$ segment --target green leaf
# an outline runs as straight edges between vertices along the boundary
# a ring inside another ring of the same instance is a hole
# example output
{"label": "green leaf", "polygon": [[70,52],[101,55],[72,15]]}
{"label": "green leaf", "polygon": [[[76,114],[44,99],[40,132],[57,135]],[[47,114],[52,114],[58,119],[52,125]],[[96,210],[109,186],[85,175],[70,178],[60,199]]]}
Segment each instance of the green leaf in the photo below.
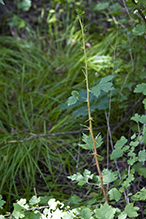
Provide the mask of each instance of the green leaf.
{"label": "green leaf", "polygon": [[105,168],[102,172],[103,178],[103,183],[106,184],[113,182],[118,178],[118,171],[112,172],[112,170],[106,169]]}
{"label": "green leaf", "polygon": [[24,0],[20,2],[17,4],[18,9],[22,9],[24,11],[28,11],[30,9],[31,5],[31,0]]}
{"label": "green leaf", "polygon": [[2,196],[0,194],[0,209],[2,209],[4,204],[6,203],[3,199],[2,201]]}
{"label": "green leaf", "polygon": [[134,181],[135,177],[134,178],[134,174],[130,173],[128,176],[128,177],[123,183],[123,187],[128,188],[129,187],[131,182]]}
{"label": "green leaf", "polygon": [[91,171],[85,169],[83,173],[83,176],[81,173],[77,172],[78,173],[71,175],[73,176],[68,176],[67,178],[71,179],[73,182],[74,180],[78,182],[78,185],[82,186],[83,185],[89,182],[88,181],[88,180],[93,178],[93,174],[91,174]]}
{"label": "green leaf", "polygon": [[109,2],[100,2],[102,3],[98,3],[95,7],[94,10],[96,10],[100,11],[105,9],[109,7]]}
{"label": "green leaf", "polygon": [[85,11],[79,10],[81,9],[76,9],[77,14],[82,17],[84,15]]}
{"label": "green leaf", "polygon": [[146,94],[146,83],[142,83],[142,84],[137,85],[134,91],[136,93],[141,93],[142,92],[145,96]]}
{"label": "green leaf", "polygon": [[139,76],[140,76],[141,79],[144,79],[146,76],[146,71],[142,71]]}
{"label": "green leaf", "polygon": [[51,18],[48,16],[47,21],[48,24],[51,24],[56,22],[57,20],[57,18],[55,14],[53,14]]}
{"label": "green leaf", "polygon": [[78,172],[76,173],[78,174],[74,174],[71,176],[66,177],[70,179],[73,181],[74,181],[74,180],[78,182],[78,185],[82,186],[86,184],[87,183],[82,175]]}
{"label": "green leaf", "polygon": [[39,204],[41,205],[45,205],[43,206],[47,205],[47,204],[50,199],[50,197],[46,195],[47,196],[42,196],[38,197],[40,198]]}
{"label": "green leaf", "polygon": [[146,188],[142,188],[141,190],[131,197],[133,199],[131,200],[138,201],[146,201]]}
{"label": "green leaf", "polygon": [[25,217],[23,209],[24,210],[29,208],[29,207],[26,203],[26,199],[20,199],[18,202],[13,204],[14,208],[14,209],[13,213],[12,213],[15,218],[17,219]]}
{"label": "green leaf", "polygon": [[72,203],[70,204],[77,204],[83,200],[78,196],[76,195],[74,195],[70,197],[68,201]]}
{"label": "green leaf", "polygon": [[123,156],[123,151],[125,151],[121,148],[126,144],[127,140],[123,135],[119,141],[118,140],[114,147],[114,149],[111,154],[110,156],[112,160],[117,160],[118,158]]}
{"label": "green leaf", "polygon": [[6,4],[2,1],[4,0],[0,0],[0,3],[4,5]]}
{"label": "green leaf", "polygon": [[144,34],[145,32],[145,26],[143,25],[137,24],[136,27],[133,28],[132,31],[134,35],[140,36]]}
{"label": "green leaf", "polygon": [[112,160],[116,160],[121,157],[123,156],[123,151],[120,147],[119,149],[117,148],[113,150],[110,156],[110,157]]}
{"label": "green leaf", "polygon": [[135,154],[132,149],[131,152],[130,150],[128,154],[129,158],[131,156],[132,158]]}
{"label": "green leaf", "polygon": [[[25,219],[40,219],[40,215],[39,211],[35,210],[35,211],[30,212],[32,211],[26,211],[25,214]],[[46,219],[46,218],[45,217],[45,219]]]}
{"label": "green leaf", "polygon": [[121,197],[121,193],[115,188],[112,188],[108,193],[110,197],[110,200],[116,200],[118,202],[119,201]]}
{"label": "green leaf", "polygon": [[146,1],[144,0],[138,0],[138,4],[141,3],[144,5],[146,5]]}
{"label": "green leaf", "polygon": [[[142,137],[141,141],[145,143],[143,144],[146,144],[146,130],[145,132],[143,129],[144,133]],[[146,128],[146,127],[144,128],[145,130]]]}
{"label": "green leaf", "polygon": [[21,199],[16,203],[24,209],[28,209],[29,207],[27,203],[26,205],[26,199],[21,198]]}
{"label": "green leaf", "polygon": [[111,206],[106,203],[105,204],[100,206],[100,209],[95,209],[95,215],[97,219],[113,219],[114,217],[115,211],[116,213],[116,208],[112,208]]}
{"label": "green leaf", "polygon": [[37,202],[40,202],[40,197],[36,198],[38,197],[34,196],[30,199],[29,203],[32,207],[33,206],[39,203]]}
{"label": "green leaf", "polygon": [[138,169],[138,174],[144,177],[145,179],[146,177],[146,168],[143,167]]}
{"label": "green leaf", "polygon": [[[127,164],[132,166],[138,159],[134,153],[134,156],[130,159],[127,161]],[[129,153],[128,156],[130,156]]]}
{"label": "green leaf", "polygon": [[23,209],[22,206],[18,205],[20,204],[14,203],[13,206],[14,206],[14,210],[12,214],[16,219],[23,218],[25,217],[24,213],[22,209]]}
{"label": "green leaf", "polygon": [[[83,133],[82,139],[85,144],[78,144],[78,145],[87,150],[92,150],[93,148],[93,144],[91,135],[89,135],[89,136]],[[101,136],[98,136],[95,138],[96,148],[100,147],[102,143],[102,139]]]}
{"label": "green leaf", "polygon": [[121,14],[122,12],[122,8],[120,4],[118,3],[114,3],[116,4],[112,4],[109,9],[110,9],[110,10],[109,14],[113,16],[116,16]]}
{"label": "green leaf", "polygon": [[146,150],[145,149],[140,151],[139,150],[138,156],[138,160],[141,162],[145,162],[146,160]]}
{"label": "green leaf", "polygon": [[127,217],[127,213],[126,212],[122,212],[118,217],[118,219],[126,219]]}
{"label": "green leaf", "polygon": [[85,207],[87,208],[83,208],[81,211],[81,216],[83,219],[87,219],[91,218],[92,214],[92,212],[89,208]]}
{"label": "green leaf", "polygon": [[13,27],[15,27],[24,28],[25,26],[25,21],[24,20],[19,18],[18,16],[14,15],[12,18],[11,22],[9,22],[9,25]]}
{"label": "green leaf", "polygon": [[[103,180],[103,184],[108,184],[115,181],[116,179],[117,181],[118,175],[118,171],[112,172],[111,170],[105,169],[102,171]],[[96,185],[100,186],[98,185],[100,185],[100,179],[99,175],[95,175],[97,176],[94,176],[95,182],[96,180]]]}
{"label": "green leaf", "polygon": [[139,143],[138,141],[133,142],[135,141],[131,141],[130,144],[130,146],[135,147],[136,147],[140,144]]}
{"label": "green leaf", "polygon": [[58,204],[60,204],[60,202],[58,200],[57,202],[55,198],[51,198],[48,202],[48,204],[51,210],[52,208],[53,211],[56,210]]}
{"label": "green leaf", "polygon": [[136,113],[132,118],[131,116],[131,120],[133,120],[138,123],[140,120],[140,115]]}
{"label": "green leaf", "polygon": [[121,6],[120,4],[116,2],[117,3],[112,4],[110,7],[110,8],[112,11],[116,11],[123,8]]}
{"label": "green leaf", "polygon": [[95,138],[96,148],[98,148],[102,145],[103,141],[101,136],[99,135],[98,134]]}
{"label": "green leaf", "polygon": [[126,206],[124,211],[127,213],[128,217],[137,217],[138,215],[137,211],[139,210],[139,207],[133,207],[133,203],[131,203],[127,205]]}
{"label": "green leaf", "polygon": [[131,136],[131,140],[134,140],[136,138],[136,134],[135,133]]}
{"label": "green leaf", "polygon": [[85,149],[90,150],[94,149],[93,148],[93,144],[91,135],[89,135],[89,136],[83,133],[82,139],[85,144],[80,144],[78,145]]}
{"label": "green leaf", "polygon": [[146,98],[145,98],[142,103],[144,104],[144,107],[146,111]]}
{"label": "green leaf", "polygon": [[87,170],[86,168],[83,173],[84,178],[88,183],[88,180],[93,178],[93,174],[91,174],[91,171]]}
{"label": "green leaf", "polygon": [[114,147],[117,148],[122,148],[124,145],[125,144],[127,143],[127,139],[123,136],[122,136],[119,141],[117,141]]}
{"label": "green leaf", "polygon": [[100,84],[98,84],[91,89],[91,93],[93,93],[96,97],[100,97],[99,96],[101,93],[101,91],[108,92],[109,90],[113,90],[114,88],[111,86],[114,85],[110,82],[108,82],[112,80],[114,76],[112,75],[108,75],[110,76],[107,76],[101,79],[99,83]]}
{"label": "green leaf", "polygon": [[68,106],[75,104],[79,98],[79,93],[77,91],[73,91],[71,92],[72,96],[70,97],[69,97],[67,102],[68,104]]}
{"label": "green leaf", "polygon": [[142,115],[140,119],[140,121],[142,124],[146,124],[146,115]]}

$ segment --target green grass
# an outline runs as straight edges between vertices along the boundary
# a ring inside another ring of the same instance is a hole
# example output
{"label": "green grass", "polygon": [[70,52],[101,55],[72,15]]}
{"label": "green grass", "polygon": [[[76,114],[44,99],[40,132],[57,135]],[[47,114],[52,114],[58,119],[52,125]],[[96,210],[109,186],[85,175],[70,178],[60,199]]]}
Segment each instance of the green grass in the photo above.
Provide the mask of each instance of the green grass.
{"label": "green grass", "polygon": [[[68,22],[62,27],[60,31],[56,24],[48,24],[48,33],[45,31],[43,39],[35,34],[33,40],[30,36],[25,39],[10,37],[0,37],[0,121],[0,173],[1,177],[0,184],[0,192],[4,197],[7,202],[6,211],[11,205],[11,201],[22,197],[29,198],[34,194],[34,188],[35,186],[39,195],[52,195],[61,200],[68,198],[74,185],[68,185],[66,176],[75,172],[79,169],[83,170],[86,167],[91,166],[92,160],[90,156],[79,148],[78,144],[81,140],[81,133],[73,134],[63,134],[46,137],[28,138],[36,134],[48,134],[59,133],[78,130],[84,128],[87,116],[76,115],[75,110],[84,105],[84,102],[74,108],[68,108],[65,103],[73,90],[84,92],[85,87],[84,82],[84,60],[81,41],[81,32],[78,28],[78,19],[72,22]],[[112,96],[111,123],[116,123],[122,120],[128,108],[129,95],[132,101],[137,99],[135,96],[131,98],[131,90],[132,86],[131,82],[135,83],[140,78],[137,71],[134,80],[132,76],[128,78],[125,88],[121,91],[120,90],[131,67],[131,62],[129,65],[129,53],[127,60],[124,59],[128,49],[126,47],[127,41],[123,39],[122,31],[110,28],[108,36],[109,45],[106,36],[101,41],[101,36],[95,32],[93,35],[86,33],[86,43],[90,43],[91,47],[87,48],[87,52],[89,71],[89,83],[92,88],[101,77],[114,73],[118,74],[114,81],[115,89]],[[101,125],[106,125],[105,110],[96,110],[93,114],[96,128]],[[100,63],[94,62],[97,56],[107,56],[108,53],[108,58],[105,63]],[[106,135],[108,129],[104,129],[102,134]],[[116,139],[119,136],[119,132],[112,137]],[[118,37],[115,43],[115,38],[118,31]],[[133,58],[138,59],[135,52]],[[115,54],[111,45],[116,49]],[[104,102],[101,96],[101,104]],[[67,192],[58,192],[67,190]]]}
{"label": "green grass", "polygon": [[[27,139],[35,134],[40,134],[57,133],[78,130],[80,129],[80,124],[85,120],[82,116],[77,122],[69,111],[62,109],[57,105],[64,105],[72,89],[80,82],[82,88],[82,82],[83,76],[81,71],[83,60],[79,40],[79,32],[75,32],[75,28],[70,26],[68,30],[69,36],[65,33],[60,40],[51,39],[53,43],[45,54],[44,47],[41,48],[40,42],[34,42],[21,39],[15,39],[11,37],[0,37],[0,92],[0,99],[1,103],[0,112],[0,160],[1,164],[0,169],[1,178],[0,183],[0,192],[4,197],[7,202],[5,210],[10,209],[11,200],[15,200],[21,197],[30,198],[34,193],[35,186],[39,194],[45,194],[59,196],[58,189],[58,184],[61,190],[66,187],[66,176],[73,173],[76,168],[81,168],[83,161],[88,165],[87,158],[82,156],[82,152],[76,144],[79,138],[81,138],[80,134],[64,134],[46,137],[39,137],[29,140]],[[73,46],[71,42],[73,38],[77,38]],[[65,198],[67,194],[63,194],[61,198]]]}

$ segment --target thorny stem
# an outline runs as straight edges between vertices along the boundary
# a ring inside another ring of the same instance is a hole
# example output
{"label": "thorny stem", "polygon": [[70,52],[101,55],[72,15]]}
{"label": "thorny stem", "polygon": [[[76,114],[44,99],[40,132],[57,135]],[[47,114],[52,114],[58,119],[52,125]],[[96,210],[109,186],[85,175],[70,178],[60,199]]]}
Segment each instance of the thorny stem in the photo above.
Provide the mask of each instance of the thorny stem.
{"label": "thorny stem", "polygon": [[94,152],[94,156],[95,162],[97,169],[100,179],[101,187],[106,203],[108,204],[108,198],[105,190],[104,188],[103,181],[102,177],[103,178],[99,164],[98,157],[99,155],[97,153],[96,144],[93,132],[92,123],[91,111],[89,98],[89,94],[90,90],[89,90],[88,73],[87,56],[86,52],[86,48],[84,35],[84,31],[80,16],[78,16],[81,28],[82,33],[83,45],[84,54],[85,60],[85,76],[86,84],[87,96],[87,100],[88,114],[89,127],[89,131],[91,135],[92,139]]}

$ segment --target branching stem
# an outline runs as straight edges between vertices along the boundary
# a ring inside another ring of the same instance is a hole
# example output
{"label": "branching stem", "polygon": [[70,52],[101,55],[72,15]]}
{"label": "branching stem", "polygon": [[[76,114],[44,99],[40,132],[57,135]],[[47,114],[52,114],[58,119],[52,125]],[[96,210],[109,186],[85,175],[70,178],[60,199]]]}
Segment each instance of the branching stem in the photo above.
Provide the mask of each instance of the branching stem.
{"label": "branching stem", "polygon": [[88,114],[89,127],[89,131],[91,135],[93,144],[94,153],[94,157],[97,169],[100,179],[101,187],[105,200],[107,203],[108,205],[108,198],[106,192],[104,188],[102,176],[101,170],[99,164],[97,151],[96,147],[96,143],[93,132],[92,123],[91,111],[89,97],[90,90],[89,89],[88,72],[87,56],[86,51],[86,47],[84,35],[84,30],[80,16],[78,16],[81,28],[82,33],[83,47],[84,54],[85,60],[85,76],[86,84],[87,96],[87,100]]}

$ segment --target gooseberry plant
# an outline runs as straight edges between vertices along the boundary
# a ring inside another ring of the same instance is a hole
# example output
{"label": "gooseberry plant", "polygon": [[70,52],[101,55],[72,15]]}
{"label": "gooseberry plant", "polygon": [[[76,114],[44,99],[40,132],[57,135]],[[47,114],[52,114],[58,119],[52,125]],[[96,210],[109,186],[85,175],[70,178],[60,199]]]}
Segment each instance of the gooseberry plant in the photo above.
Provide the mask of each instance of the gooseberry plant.
{"label": "gooseberry plant", "polygon": [[[92,151],[92,155],[94,158],[98,174],[97,176],[89,170],[85,169],[82,174],[79,172],[67,177],[70,179],[77,182],[79,186],[83,186],[87,184],[94,185],[97,189],[102,191],[103,195],[103,199],[102,199],[93,205],[82,206],[72,209],[69,205],[56,200],[52,198],[48,200],[47,198],[34,196],[27,203],[26,199],[21,199],[13,204],[14,209],[12,213],[8,213],[5,215],[0,215],[0,219],[9,218],[13,218],[17,219],[22,218],[38,218],[47,219],[51,218],[56,219],[64,219],[68,218],[71,219],[75,218],[88,219],[109,219],[116,218],[121,219],[138,217],[140,208],[136,205],[137,201],[146,201],[146,190],[144,187],[141,189],[135,189],[135,195],[131,191],[131,187],[137,176],[146,178],[146,169],[143,164],[146,160],[146,151],[144,147],[146,143],[146,115],[140,115],[136,113],[131,119],[133,121],[137,123],[138,129],[131,137],[129,142],[126,137],[122,136],[115,144],[110,155],[110,159],[115,163],[116,170],[114,171],[107,169],[100,170],[99,159],[100,156],[97,150],[101,147],[103,142],[100,133],[94,138],[93,129],[93,123],[94,121],[91,113],[90,96],[91,94],[98,98],[102,92],[107,93],[114,89],[112,81],[116,75],[109,75],[100,79],[96,85],[90,88],[88,77],[88,64],[87,59],[84,29],[81,19],[82,12],[78,11],[78,17],[81,28],[82,38],[82,47],[84,54],[85,67],[83,73],[85,77],[86,87],[86,99],[88,114],[88,119],[86,122],[90,123],[86,127],[89,131],[89,135],[83,133],[82,139],[83,143],[80,143],[79,146],[86,150]],[[80,96],[79,91],[73,90],[67,102],[69,106],[75,104],[79,100]],[[143,83],[136,86],[134,92],[146,95],[146,83]],[[122,158],[125,157],[125,161],[126,169],[121,170],[118,164],[118,159]],[[115,205],[119,202],[123,202],[124,208],[121,209]],[[2,209],[5,203],[0,195],[0,208]],[[74,195],[71,199],[76,203],[81,201]],[[146,98],[144,98],[143,103],[146,111]]]}
{"label": "gooseberry plant", "polygon": [[[86,150],[93,150],[93,154],[98,173],[98,176],[96,176],[96,184],[101,188],[105,200],[105,204],[102,203],[101,206],[96,208],[95,212],[95,218],[113,218],[118,216],[118,218],[130,218],[137,217],[139,208],[140,207],[134,206],[135,202],[139,200],[143,201],[146,200],[146,190],[144,187],[134,195],[130,192],[130,188],[132,183],[135,179],[136,171],[141,176],[145,177],[145,169],[143,165],[146,160],[146,153],[145,149],[139,150],[139,146],[146,143],[146,130],[145,126],[146,122],[146,115],[141,115],[136,114],[130,119],[143,125],[142,130],[139,129],[139,133],[135,133],[131,136],[131,140],[128,144],[128,140],[123,136],[116,143],[110,156],[110,159],[115,162],[115,165],[117,170],[113,172],[109,169],[105,169],[101,171],[98,158],[100,156],[97,152],[97,148],[101,147],[102,143],[102,139],[100,135],[94,138],[93,131],[92,127],[93,119],[91,115],[91,110],[89,98],[90,93],[98,98],[101,92],[103,91],[106,93],[114,89],[111,81],[114,77],[114,75],[110,75],[103,78],[99,81],[97,85],[91,88],[89,87],[88,78],[88,65],[85,44],[84,33],[84,29],[79,15],[79,20],[82,32],[83,46],[84,55],[85,61],[85,69],[83,72],[85,76],[87,95],[87,99],[86,99],[88,110],[88,118],[89,126],[86,127],[88,128],[90,135],[83,134],[83,139],[84,144],[79,144],[79,146]],[[69,179],[77,181],[79,185],[83,186],[94,178],[95,179],[93,174],[89,171],[85,170],[83,174],[77,173],[73,175],[68,177]],[[109,206],[109,201],[114,201],[116,202],[122,199],[125,204],[124,212],[117,208],[113,208],[110,204]],[[117,160],[123,156],[126,155],[126,161],[127,170],[120,171]],[[68,100],[68,105],[74,104],[78,101],[79,97],[79,93],[77,91],[73,91],[71,96]],[[146,94],[145,89],[145,82],[136,87],[134,92],[143,92],[144,96]],[[112,186],[106,193],[104,186],[109,184],[112,183],[116,186]],[[138,153],[136,153],[136,149],[138,146]],[[102,215],[99,214],[102,209]],[[109,217],[109,212],[112,214]],[[143,102],[145,105],[145,98]]]}

